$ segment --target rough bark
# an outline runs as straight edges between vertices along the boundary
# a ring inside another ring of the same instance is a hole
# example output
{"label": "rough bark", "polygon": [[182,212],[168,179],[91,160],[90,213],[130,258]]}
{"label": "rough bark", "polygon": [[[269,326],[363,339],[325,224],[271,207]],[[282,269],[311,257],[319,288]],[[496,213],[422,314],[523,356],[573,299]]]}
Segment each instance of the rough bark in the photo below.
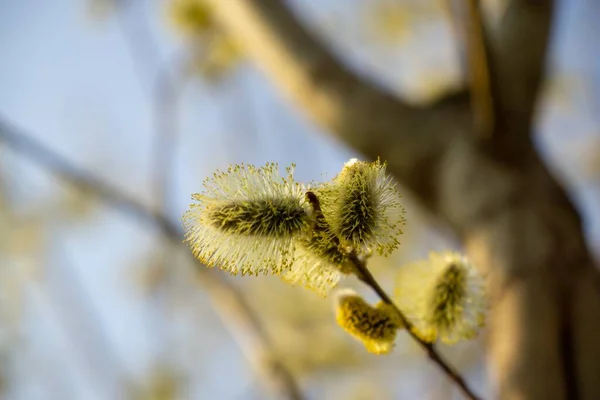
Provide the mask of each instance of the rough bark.
{"label": "rough bark", "polygon": [[412,107],[349,71],[315,36],[310,34],[280,0],[209,0],[222,26],[243,45],[248,55],[303,112],[323,128],[370,158],[381,157],[389,162],[389,171],[434,214],[449,223],[462,237],[472,258],[489,273],[491,299],[489,348],[491,377],[501,398],[526,399],[600,398],[600,381],[596,378],[600,365],[600,345],[596,337],[600,329],[600,288],[598,272],[585,245],[579,216],[564,192],[547,171],[530,142],[531,123],[541,79],[550,19],[551,1],[513,0],[500,26],[495,33],[493,58],[502,87],[500,102],[503,114],[495,118],[504,122],[495,132],[494,146],[478,141],[474,135],[468,97],[462,94],[447,97],[427,108]]}

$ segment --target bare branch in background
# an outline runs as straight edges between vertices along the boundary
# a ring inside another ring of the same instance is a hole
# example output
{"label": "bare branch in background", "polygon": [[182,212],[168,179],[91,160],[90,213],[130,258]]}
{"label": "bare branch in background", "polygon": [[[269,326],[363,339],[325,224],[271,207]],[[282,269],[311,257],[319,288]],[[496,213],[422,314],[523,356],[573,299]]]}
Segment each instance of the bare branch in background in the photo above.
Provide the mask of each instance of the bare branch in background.
{"label": "bare branch in background", "polygon": [[242,46],[245,53],[271,78],[273,83],[286,93],[303,112],[331,133],[371,158],[381,157],[387,161],[397,177],[419,192],[429,192],[424,198],[431,198],[431,174],[445,144],[454,137],[463,133],[470,124],[469,100],[465,93],[450,96],[427,108],[414,107],[400,100],[384,90],[354,74],[310,32],[306,30],[283,2],[276,0],[207,0],[223,27]]}
{"label": "bare branch in background", "polygon": [[[180,74],[180,69],[177,64],[174,73],[167,63],[158,73],[151,91],[151,99],[153,106],[153,117],[154,133],[152,139],[151,174],[153,186],[152,190],[153,206],[165,216],[169,216],[173,209],[173,197],[176,192],[172,184],[175,164],[175,158],[179,135],[178,130],[179,101],[185,85],[185,75]],[[158,363],[164,362],[169,359],[172,344],[169,311],[170,300],[177,289],[173,288],[173,277],[183,265],[176,245],[165,240],[162,235],[158,235],[157,240],[160,246],[158,251],[154,258],[152,267],[162,272],[163,278],[152,292],[150,300],[156,311],[156,324],[155,331],[157,336],[162,338],[162,344],[158,354]],[[135,50],[131,50],[135,57]]]}
{"label": "bare branch in background", "polygon": [[139,2],[135,0],[114,0],[117,4],[119,8],[117,15],[120,29],[130,51],[131,57],[141,88],[149,94],[155,80],[156,71],[153,69],[162,64],[158,47],[144,18],[140,16],[140,9],[131,10],[135,7],[138,7],[145,2]]}
{"label": "bare branch in background", "polygon": [[468,63],[468,72],[470,80],[471,95],[475,129],[475,134],[488,139],[495,134],[496,119],[495,100],[497,86],[490,58],[490,47],[488,35],[483,19],[481,7],[481,0],[467,0],[466,20],[464,24],[466,28],[464,36],[467,42],[467,48],[466,52]]}
{"label": "bare branch in background", "polygon": [[205,267],[197,262],[187,248],[183,246],[183,230],[163,215],[147,208],[136,200],[122,193],[93,174],[74,165],[32,138],[2,118],[0,122],[0,138],[9,148],[70,183],[97,195],[108,205],[128,216],[155,227],[172,243],[180,248],[197,267],[197,271],[204,288],[211,298],[219,315],[232,334],[238,341],[244,354],[269,386],[273,387],[279,393],[287,398],[297,400],[304,398],[292,374],[277,356],[254,311],[250,309],[243,297],[227,278],[214,270]]}
{"label": "bare branch in background", "polygon": [[129,376],[120,359],[119,354],[110,341],[91,298],[82,283],[77,271],[72,267],[66,255],[62,253],[64,249],[57,243],[53,243],[51,247],[57,250],[56,254],[58,259],[51,260],[48,264],[49,270],[41,287],[54,312],[55,317],[59,322],[63,332],[75,354],[79,357],[84,370],[97,387],[99,393],[103,393],[110,397],[118,396],[129,381]]}
{"label": "bare branch in background", "polygon": [[484,21],[481,0],[446,0],[446,5],[460,53],[460,57],[464,62],[464,66],[469,84],[473,116],[474,134],[480,139],[490,139],[498,129],[497,121],[499,110],[497,109],[498,83],[492,57],[492,52],[488,29]]}
{"label": "bare branch in background", "polygon": [[506,147],[514,147],[513,143],[522,143],[528,141],[531,133],[530,129],[534,116],[540,87],[544,77],[546,61],[546,56],[553,18],[554,0],[509,0],[499,26],[490,36],[492,43],[492,57],[498,78],[498,102],[502,113],[501,124],[502,136],[506,137],[499,143],[506,143]]}

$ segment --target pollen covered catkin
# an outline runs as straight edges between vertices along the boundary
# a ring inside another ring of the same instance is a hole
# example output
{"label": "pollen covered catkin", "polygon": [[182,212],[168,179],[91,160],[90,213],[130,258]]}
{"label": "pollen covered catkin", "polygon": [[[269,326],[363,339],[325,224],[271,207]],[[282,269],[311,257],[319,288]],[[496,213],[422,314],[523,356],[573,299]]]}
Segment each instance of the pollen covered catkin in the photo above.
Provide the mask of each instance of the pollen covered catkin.
{"label": "pollen covered catkin", "polygon": [[270,273],[279,274],[289,270],[294,262],[295,242],[309,227],[309,220],[302,186],[293,181],[293,166],[288,169],[286,178],[278,176],[278,164],[270,163],[258,168],[251,165],[233,165],[225,172],[218,171],[204,182],[205,192],[191,196],[197,201],[184,215],[183,220],[186,233],[186,239],[196,257],[208,266],[217,266],[233,274],[253,275]]}
{"label": "pollen covered catkin", "polygon": [[352,336],[361,341],[369,352],[376,354],[386,354],[393,351],[397,330],[403,327],[401,322],[396,315],[393,306],[382,302],[378,303],[374,308],[355,292],[349,289],[345,289],[338,292],[336,298],[336,320],[341,327]]}
{"label": "pollen covered catkin", "polygon": [[484,324],[486,305],[484,282],[482,277],[466,257],[454,252],[431,253],[428,259],[415,262],[402,267],[397,274],[394,298],[395,302],[414,326],[414,333],[427,342],[433,342],[439,339],[446,343],[454,343],[458,341],[473,338]]}
{"label": "pollen covered catkin", "polygon": [[322,214],[317,214],[306,199],[306,188],[293,180],[293,165],[288,169],[285,177],[279,176],[277,164],[269,163],[262,167],[241,164],[232,166],[225,172],[218,171],[204,182],[204,193],[191,196],[196,201],[183,216],[186,238],[195,256],[209,267],[216,266],[233,274],[251,275],[266,274],[279,275],[286,283],[303,285],[324,297],[338,283],[343,275],[350,273],[347,254],[340,249],[339,240],[324,219]]}
{"label": "pollen covered catkin", "polygon": [[390,176],[386,174],[386,164],[379,161],[367,162],[351,159],[344,166],[341,172],[331,181],[320,186],[317,191],[323,205],[323,210],[325,217],[343,244],[350,249],[360,254],[369,254],[374,251],[382,255],[388,255],[399,246],[398,236],[402,233],[402,227],[405,222],[404,216],[405,212],[399,201],[400,196],[395,183]]}
{"label": "pollen covered catkin", "polygon": [[395,184],[385,171],[385,164],[378,161],[364,162],[354,159],[346,163],[340,174],[330,182],[314,185],[310,189],[294,181],[293,174],[294,165],[288,168],[285,176],[280,176],[277,163],[269,163],[261,167],[242,164],[230,166],[226,172],[218,171],[204,181],[204,192],[191,196],[195,201],[183,215],[185,238],[195,256],[209,267],[218,267],[232,274],[251,275],[268,274],[277,275],[292,285],[302,285],[324,296],[335,287],[343,276],[357,272],[349,255],[365,256],[375,251],[386,256],[399,245],[398,239],[404,219],[404,210],[399,202],[400,195]]}

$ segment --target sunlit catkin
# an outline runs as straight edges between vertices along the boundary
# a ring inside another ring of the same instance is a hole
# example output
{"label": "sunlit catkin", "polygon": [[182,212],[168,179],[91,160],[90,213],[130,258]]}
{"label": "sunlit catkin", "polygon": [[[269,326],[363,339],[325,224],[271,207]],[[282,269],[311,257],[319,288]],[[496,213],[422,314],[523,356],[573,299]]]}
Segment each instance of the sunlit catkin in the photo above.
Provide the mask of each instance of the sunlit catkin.
{"label": "sunlit catkin", "polygon": [[251,165],[233,165],[225,172],[217,172],[204,182],[204,193],[191,196],[197,201],[183,216],[186,238],[195,256],[209,267],[217,266],[233,274],[281,274],[290,270],[295,258],[295,241],[306,232],[310,225],[302,186],[293,181],[293,166],[288,168],[286,178],[279,176],[277,163],[269,163],[262,167],[255,167]]}
{"label": "sunlit catkin", "polygon": [[386,164],[379,161],[366,162],[353,159],[345,164],[341,173],[334,178],[332,182],[322,185],[317,192],[322,200],[324,213],[326,218],[345,246],[359,253],[368,254],[374,251],[382,255],[388,255],[399,246],[398,236],[402,233],[402,227],[405,221],[404,216],[405,212],[399,201],[400,195],[392,178],[386,174]]}
{"label": "sunlit catkin", "polygon": [[374,307],[370,305],[361,297],[353,291],[349,289],[345,289],[338,292],[336,298],[336,319],[339,325],[348,333],[362,342],[368,351],[375,354],[387,354],[393,350],[397,331],[402,325],[395,313],[393,306],[380,302]]}
{"label": "sunlit catkin", "polygon": [[483,279],[466,257],[454,252],[431,253],[429,259],[415,262],[401,268],[396,278],[395,299],[396,303],[414,325],[415,333],[425,341],[434,342],[439,338],[442,342],[451,343],[474,337],[484,322],[485,310],[485,293]]}
{"label": "sunlit catkin", "polygon": [[324,296],[336,285],[343,275],[354,271],[346,253],[342,250],[338,238],[333,232],[324,217],[317,196],[312,192],[307,192],[307,201],[311,204],[310,223],[310,228],[298,241],[296,248],[296,258],[292,269],[284,275],[283,279],[292,284],[300,284]]}

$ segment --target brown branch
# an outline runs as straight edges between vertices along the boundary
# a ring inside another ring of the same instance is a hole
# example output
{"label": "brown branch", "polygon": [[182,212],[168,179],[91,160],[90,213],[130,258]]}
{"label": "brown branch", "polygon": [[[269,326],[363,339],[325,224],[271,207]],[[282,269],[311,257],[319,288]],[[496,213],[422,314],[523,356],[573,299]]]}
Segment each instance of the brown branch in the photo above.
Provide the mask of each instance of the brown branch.
{"label": "brown branch", "polygon": [[[222,322],[227,327],[247,358],[266,383],[271,385],[279,393],[292,400],[301,400],[303,396],[292,374],[276,356],[258,318],[248,306],[242,295],[226,279],[201,265],[198,271]],[[169,209],[168,197],[179,127],[177,115],[181,93],[189,79],[190,61],[194,57],[185,55],[181,60],[177,59],[172,68],[168,65],[159,70],[152,93],[155,122],[155,133],[153,147],[153,174],[155,178],[154,195],[156,202],[155,207],[161,210],[164,217]],[[125,16],[121,16],[121,26],[129,47],[133,59],[138,69],[139,80],[143,85],[142,74],[151,62],[160,63],[157,48],[146,26],[139,23],[137,27]],[[171,240],[161,257],[160,264],[166,264],[168,258],[175,259],[172,249],[182,244],[180,240],[175,243]],[[186,250],[186,255],[190,256],[190,252]],[[197,260],[193,260],[197,266]]]}
{"label": "brown branch", "polygon": [[497,86],[495,73],[490,62],[490,44],[483,19],[480,0],[467,0],[467,16],[465,25],[466,51],[470,82],[471,96],[475,129],[476,134],[485,139],[489,139],[495,134],[497,110],[495,108],[495,101]]}
{"label": "brown branch", "polygon": [[28,136],[22,130],[7,122],[5,118],[0,118],[0,141],[5,142],[8,147],[68,182],[99,197],[108,205],[128,216],[155,227],[174,245],[178,245],[195,265],[201,282],[215,304],[221,318],[229,328],[234,337],[245,339],[238,343],[253,366],[257,367],[266,381],[285,397],[294,400],[299,400],[304,398],[292,374],[277,356],[258,318],[237,289],[221,274],[198,263],[182,244],[183,238],[182,228],[172,222],[163,215],[147,208],[136,200],[124,194],[93,174],[71,163],[47,147]]}
{"label": "brown branch", "polygon": [[492,61],[498,77],[498,101],[501,114],[498,118],[502,124],[499,128],[504,136],[508,136],[508,147],[528,141],[540,87],[544,77],[546,56],[552,20],[554,0],[509,0],[506,10],[502,17],[499,28],[490,37],[492,41]]}
{"label": "brown branch", "polygon": [[466,60],[466,70],[469,83],[474,126],[474,134],[481,139],[490,139],[495,136],[497,137],[503,134],[502,111],[499,106],[500,86],[499,78],[495,60],[493,56],[493,47],[490,37],[490,30],[486,25],[483,13],[481,0],[460,0],[457,5],[451,0],[446,0],[446,4],[453,28],[457,32],[456,37],[461,49],[461,58]]}

